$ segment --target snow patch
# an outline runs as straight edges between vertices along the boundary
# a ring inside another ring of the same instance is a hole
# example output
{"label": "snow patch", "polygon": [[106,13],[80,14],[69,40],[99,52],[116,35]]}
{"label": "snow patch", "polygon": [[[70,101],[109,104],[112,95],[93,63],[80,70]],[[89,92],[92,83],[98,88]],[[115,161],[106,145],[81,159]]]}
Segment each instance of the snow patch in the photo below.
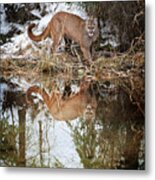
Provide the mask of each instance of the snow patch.
{"label": "snow patch", "polygon": [[0,30],[0,34],[7,34],[11,29],[11,23],[8,23],[6,20],[6,16],[4,6],[4,4],[0,4],[0,27],[1,25]]}
{"label": "snow patch", "polygon": [[[1,23],[0,21],[1,27],[1,32],[2,34],[6,34],[11,30],[12,26],[12,25],[18,29],[22,32],[20,35],[15,35],[11,38],[11,42],[9,42],[1,46],[1,57],[2,59],[13,58],[21,58],[25,59],[34,58],[33,54],[34,54],[35,51],[41,50],[37,47],[40,45],[40,47],[46,47],[47,43],[52,45],[52,41],[50,38],[50,44],[49,41],[44,41],[37,43],[37,45],[33,42],[31,41],[27,34],[27,30],[28,24],[26,23],[23,25],[18,24],[14,23],[8,23],[6,20],[6,16],[3,3],[0,7],[1,17]],[[34,28],[34,33],[37,34],[41,33],[45,28],[51,19],[57,12],[61,11],[70,12],[74,14],[78,15],[85,19],[86,19],[87,15],[85,11],[79,6],[75,3],[76,4],[71,5],[64,3],[41,3],[40,5],[41,9],[40,11],[35,9],[31,11],[32,14],[41,19],[37,19],[31,22],[37,24],[36,28]],[[41,13],[45,8],[45,12],[48,14],[42,17]],[[21,6],[21,4],[18,5]]]}

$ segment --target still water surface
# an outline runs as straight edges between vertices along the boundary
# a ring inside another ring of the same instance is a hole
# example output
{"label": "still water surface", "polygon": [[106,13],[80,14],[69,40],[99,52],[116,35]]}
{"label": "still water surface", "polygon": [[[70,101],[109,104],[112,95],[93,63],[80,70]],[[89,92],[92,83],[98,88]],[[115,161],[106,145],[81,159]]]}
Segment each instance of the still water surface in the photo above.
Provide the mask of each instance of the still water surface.
{"label": "still water surface", "polygon": [[[102,81],[104,82],[91,81],[82,97],[81,103],[87,99],[83,108],[87,110],[85,115],[85,111],[72,121],[58,121],[53,117],[44,101],[43,97],[32,92],[33,98],[33,104],[27,103],[26,92],[29,87],[37,84],[36,82],[30,83],[26,78],[20,77],[13,77],[9,79],[2,77],[0,83],[0,112],[1,116],[0,121],[0,137],[1,141],[0,148],[0,166],[16,166],[39,167],[82,168],[122,169],[144,169],[145,162],[144,135],[144,116],[136,104],[131,101],[131,97],[115,81]],[[51,81],[46,77],[42,77],[39,83],[39,87],[44,87],[48,93],[51,92],[53,93],[55,89],[52,87],[56,87],[59,93],[64,100],[71,96],[73,97],[78,93],[85,82],[79,82],[78,80],[74,80],[67,84],[65,80],[59,79]],[[71,108],[78,112],[78,101]]]}

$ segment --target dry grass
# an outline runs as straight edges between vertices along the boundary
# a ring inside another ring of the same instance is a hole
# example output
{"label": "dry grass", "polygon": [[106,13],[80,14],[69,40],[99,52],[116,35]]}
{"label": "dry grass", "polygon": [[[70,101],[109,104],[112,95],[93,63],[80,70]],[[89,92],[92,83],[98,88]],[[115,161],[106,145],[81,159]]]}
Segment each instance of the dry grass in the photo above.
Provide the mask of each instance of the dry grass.
{"label": "dry grass", "polygon": [[123,54],[119,56],[114,56],[109,58],[101,57],[92,62],[92,64],[88,67],[77,61],[77,58],[71,56],[66,53],[62,53],[51,57],[41,57],[41,60],[35,61],[29,60],[15,59],[1,60],[0,67],[3,76],[23,76],[28,79],[36,79],[36,81],[39,79],[47,79],[46,84],[50,84],[55,79],[62,79],[67,82],[74,80],[78,80],[81,81],[84,77],[89,75],[98,82],[103,83],[101,82],[109,81],[120,87],[125,89],[130,96],[132,103],[136,103],[140,110],[144,113],[142,109],[144,109],[141,104],[144,104],[144,82],[145,70],[144,53],[137,53],[133,55],[127,54]]}

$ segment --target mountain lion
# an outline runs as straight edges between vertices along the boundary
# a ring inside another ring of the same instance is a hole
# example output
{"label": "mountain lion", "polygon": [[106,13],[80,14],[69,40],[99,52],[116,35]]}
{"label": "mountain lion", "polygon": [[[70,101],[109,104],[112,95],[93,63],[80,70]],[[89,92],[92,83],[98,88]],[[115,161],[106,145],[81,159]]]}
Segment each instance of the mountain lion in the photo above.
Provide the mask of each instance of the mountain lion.
{"label": "mountain lion", "polygon": [[89,90],[90,85],[87,83],[83,83],[80,87],[80,91],[77,93],[64,99],[63,98],[61,94],[57,92],[53,92],[50,97],[49,95],[45,90],[40,88],[36,86],[33,86],[28,89],[26,93],[27,101],[30,105],[31,104],[33,103],[32,98],[32,93],[38,93],[42,97],[44,102],[47,106],[52,116],[55,120],[63,120],[61,121],[73,120],[79,117],[81,117],[83,116],[86,121],[87,122],[91,122],[95,117],[97,105],[97,101],[96,100],[95,95],[90,94],[90,88]]}
{"label": "mountain lion", "polygon": [[51,36],[51,37],[53,41],[53,45],[52,49],[54,53],[57,52],[58,47],[61,42],[62,38],[64,38],[64,36],[66,36],[80,45],[81,50],[85,59],[91,61],[92,57],[90,51],[93,42],[98,38],[99,34],[99,32],[97,18],[90,17],[86,20],[84,20],[80,17],[76,15],[70,13],[64,12],[60,12],[56,13],[48,24],[44,31],[39,35],[33,35],[32,30],[35,26],[35,24],[31,24],[28,28],[28,36],[34,41],[39,41],[43,40],[49,36]]}

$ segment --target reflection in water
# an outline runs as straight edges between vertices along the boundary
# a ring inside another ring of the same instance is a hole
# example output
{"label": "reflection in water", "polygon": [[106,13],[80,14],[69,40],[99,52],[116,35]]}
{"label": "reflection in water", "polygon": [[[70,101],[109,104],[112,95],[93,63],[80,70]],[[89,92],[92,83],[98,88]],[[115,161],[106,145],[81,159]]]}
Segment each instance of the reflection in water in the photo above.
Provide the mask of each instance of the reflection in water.
{"label": "reflection in water", "polygon": [[51,114],[54,118],[56,120],[62,120],[66,121],[69,120],[73,120],[84,115],[86,121],[91,121],[95,114],[97,104],[96,99],[94,94],[90,92],[91,90],[91,83],[89,82],[85,82],[84,80],[80,86],[79,91],[78,93],[67,96],[65,94],[65,98],[60,92],[52,92],[50,96],[49,95],[45,90],[36,86],[34,86],[30,87],[27,91],[27,98],[30,103],[32,103],[31,94],[34,93],[38,93],[42,97],[44,102],[47,106]]}
{"label": "reflection in water", "polygon": [[94,125],[90,127],[84,125],[83,121],[79,121],[76,127],[70,126],[72,130],[75,143],[80,157],[85,168],[89,168],[120,169],[144,169],[144,118],[142,114],[138,110],[136,106],[131,103],[128,95],[124,91],[120,89],[119,91],[116,91],[111,94],[106,92],[103,97],[99,97],[98,103],[97,116]]}
{"label": "reflection in water", "polygon": [[[78,92],[74,93],[69,89],[64,87],[64,91],[68,89],[66,92],[53,93],[55,98],[52,99],[44,90],[34,86],[41,96],[34,97],[34,91],[32,91],[27,95],[33,95],[33,105],[31,106],[27,104],[25,92],[22,88],[21,81],[19,84],[17,79],[15,84],[14,79],[7,81],[1,77],[0,114],[1,112],[0,129],[0,135],[1,139],[0,148],[0,162],[1,166],[18,166],[41,167],[74,167],[114,169],[144,169],[145,164],[144,157],[144,117],[137,105],[132,103],[129,95],[121,88],[109,82],[101,83],[93,81],[88,83],[84,82],[78,84],[76,88],[80,87]],[[54,121],[54,119],[64,120],[75,119],[77,120],[64,122],[60,121]],[[63,107],[66,111],[66,113],[61,114]],[[69,114],[69,110],[72,110],[73,115]],[[51,110],[53,104],[54,102],[54,109]],[[30,102],[32,98],[28,97]],[[48,109],[46,108],[45,104],[47,105]]]}

